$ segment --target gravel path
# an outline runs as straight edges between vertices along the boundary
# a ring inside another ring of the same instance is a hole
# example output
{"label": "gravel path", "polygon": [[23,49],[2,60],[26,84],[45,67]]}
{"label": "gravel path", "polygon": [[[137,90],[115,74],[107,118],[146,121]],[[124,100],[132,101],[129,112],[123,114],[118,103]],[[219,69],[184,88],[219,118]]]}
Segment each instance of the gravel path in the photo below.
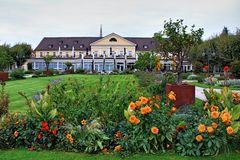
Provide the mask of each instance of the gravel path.
{"label": "gravel path", "polygon": [[[203,91],[204,88],[198,87],[196,85],[195,90],[195,97],[200,99],[204,101],[206,100],[206,98]],[[221,92],[221,89],[214,89],[215,91],[220,92]],[[240,93],[240,90],[234,90],[234,92],[236,92]]]}

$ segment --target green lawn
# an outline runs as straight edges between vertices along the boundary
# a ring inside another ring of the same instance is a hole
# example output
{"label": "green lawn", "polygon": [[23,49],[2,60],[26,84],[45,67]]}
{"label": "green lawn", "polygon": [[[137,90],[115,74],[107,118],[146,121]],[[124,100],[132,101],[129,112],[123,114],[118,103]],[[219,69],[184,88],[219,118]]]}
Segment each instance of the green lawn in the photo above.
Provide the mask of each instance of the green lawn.
{"label": "green lawn", "polygon": [[[99,78],[102,75],[80,75],[75,74],[71,75],[66,75],[50,77],[32,78],[21,80],[12,81],[8,81],[6,86],[6,90],[9,95],[10,99],[10,106],[9,108],[10,112],[23,112],[27,111],[28,107],[25,103],[25,99],[17,93],[20,91],[25,92],[28,97],[31,97],[36,93],[46,88],[49,83],[50,82],[54,79],[59,79],[57,78],[62,77],[63,80],[67,80],[70,78],[75,78],[79,80],[80,81],[85,80],[89,84],[86,84],[90,86],[94,86],[94,84],[98,82]],[[127,83],[131,80],[135,80],[135,79],[134,75],[110,75],[110,78],[115,81],[122,81],[122,83]],[[105,78],[108,75],[104,75]]]}
{"label": "green lawn", "polygon": [[[43,151],[39,152],[35,151],[28,151],[25,149],[19,149],[15,150],[7,150],[1,151],[0,149],[0,160],[53,160],[121,160],[122,158],[118,155],[114,155],[110,154],[106,155],[102,154],[92,154],[76,153],[71,152],[49,151]],[[172,152],[169,152],[165,153],[161,153],[153,155],[154,154],[138,154],[130,156],[123,159],[132,160],[160,160],[158,159],[167,160],[204,160],[239,160],[240,158],[240,154],[238,153],[220,154],[222,155],[211,157],[183,157],[176,154]]]}
{"label": "green lawn", "polygon": [[[224,87],[218,86],[213,86],[201,83],[195,82],[188,82],[191,84],[195,86],[197,86],[203,88],[210,88],[221,89]],[[230,89],[235,90],[240,90],[240,88],[238,87],[229,87]]]}

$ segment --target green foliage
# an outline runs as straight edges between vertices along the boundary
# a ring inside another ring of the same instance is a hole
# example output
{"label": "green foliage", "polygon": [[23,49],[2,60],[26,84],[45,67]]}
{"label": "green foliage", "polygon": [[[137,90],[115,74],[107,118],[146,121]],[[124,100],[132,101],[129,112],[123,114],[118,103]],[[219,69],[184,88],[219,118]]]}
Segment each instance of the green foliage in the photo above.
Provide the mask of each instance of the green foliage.
{"label": "green foliage", "polygon": [[201,38],[204,32],[203,33],[203,28],[200,28],[194,31],[195,25],[191,26],[190,33],[187,32],[187,30],[188,26],[183,24],[183,19],[174,21],[173,22],[171,18],[168,22],[166,20],[164,23],[164,30],[154,34],[154,37],[158,43],[157,44],[157,49],[161,52],[162,52],[164,57],[170,58],[169,52],[170,53],[177,58],[177,63],[176,70],[178,73],[178,83],[182,83],[183,62],[185,58],[189,56],[189,53],[192,47],[200,43],[201,42]]}
{"label": "green foliage", "polygon": [[185,80],[191,75],[193,74],[190,72],[186,72],[188,73],[183,73],[182,78],[183,76],[184,81]]}
{"label": "green foliage", "polygon": [[157,60],[157,59],[156,55],[152,52],[145,52],[143,53],[139,53],[138,55],[138,59],[135,64],[135,68],[140,70],[141,71],[151,71],[155,68]]}
{"label": "green foliage", "polygon": [[23,79],[24,77],[24,69],[15,69],[10,73],[10,77],[13,79]]}
{"label": "green foliage", "polygon": [[0,119],[4,114],[8,113],[9,101],[9,97],[5,90],[5,85],[7,85],[3,82],[0,82],[1,87],[0,94]]}
{"label": "green foliage", "polygon": [[196,73],[202,73],[203,69],[203,63],[202,63],[198,61],[197,60],[194,64],[195,69],[194,67],[194,73],[198,74]]}
{"label": "green foliage", "polygon": [[230,70],[232,73],[233,74],[235,75],[233,76],[237,76],[235,77],[240,78],[240,68],[239,70],[240,66],[240,60],[236,61],[238,60],[234,61],[231,63],[231,67]]}
{"label": "green foliage", "polygon": [[12,58],[9,54],[9,50],[8,46],[4,45],[5,46],[0,46],[0,71],[3,71],[9,67],[9,65],[13,63],[13,59]]}
{"label": "green foliage", "polygon": [[64,63],[67,67],[68,70],[70,70],[70,68],[74,65],[70,62],[64,62]]}
{"label": "green foliage", "polygon": [[75,72],[75,73],[80,74],[85,74],[87,72],[83,69],[77,69]]}
{"label": "green foliage", "polygon": [[44,55],[43,59],[46,65],[46,69],[48,72],[49,68],[49,65],[53,58],[53,56],[49,55],[45,56]]}
{"label": "green foliage", "polygon": [[29,57],[30,59],[30,57],[32,53],[32,49],[30,44],[24,43],[19,43],[10,48],[10,54],[14,60],[17,64],[17,66],[19,66],[23,64]]}

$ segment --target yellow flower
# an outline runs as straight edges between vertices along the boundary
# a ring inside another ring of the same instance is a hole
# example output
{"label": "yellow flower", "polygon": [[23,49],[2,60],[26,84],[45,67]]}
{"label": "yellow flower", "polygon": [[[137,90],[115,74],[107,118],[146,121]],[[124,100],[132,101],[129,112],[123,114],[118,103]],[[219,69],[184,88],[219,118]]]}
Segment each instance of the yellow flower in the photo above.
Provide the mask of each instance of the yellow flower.
{"label": "yellow flower", "polygon": [[176,95],[172,90],[168,95],[169,100],[174,101],[176,101]]}

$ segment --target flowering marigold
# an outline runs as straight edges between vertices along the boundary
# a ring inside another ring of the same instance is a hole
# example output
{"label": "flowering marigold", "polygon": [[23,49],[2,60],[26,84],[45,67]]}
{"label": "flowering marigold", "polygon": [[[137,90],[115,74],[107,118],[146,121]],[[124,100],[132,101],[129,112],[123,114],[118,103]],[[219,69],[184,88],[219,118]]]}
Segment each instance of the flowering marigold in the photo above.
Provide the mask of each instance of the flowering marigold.
{"label": "flowering marigold", "polygon": [[67,134],[66,137],[70,143],[73,143],[73,139],[71,135],[72,134]]}
{"label": "flowering marigold", "polygon": [[139,98],[142,104],[147,104],[148,100],[149,99],[145,97],[141,97]]}
{"label": "flowering marigold", "polygon": [[14,137],[18,137],[19,133],[20,132],[16,131],[14,133]]}
{"label": "flowering marigold", "polygon": [[211,113],[212,117],[212,118],[217,119],[219,116],[219,112],[215,111],[214,111]]}
{"label": "flowering marigold", "polygon": [[149,113],[153,112],[152,111],[151,107],[148,106],[144,107],[146,108],[146,112]]}
{"label": "flowering marigold", "polygon": [[204,105],[204,109],[208,109],[209,104],[208,103],[207,101]]}
{"label": "flowering marigold", "polygon": [[227,132],[229,135],[233,134],[234,131],[232,127],[231,128],[230,126],[226,128]]}
{"label": "flowering marigold", "polygon": [[213,121],[212,126],[215,130],[218,126],[218,124],[214,122]]}
{"label": "flowering marigold", "polygon": [[216,111],[218,110],[218,106],[211,106],[211,112]]}
{"label": "flowering marigold", "polygon": [[197,141],[199,142],[203,140],[203,137],[201,135],[197,135],[196,138]]}
{"label": "flowering marigold", "polygon": [[172,101],[176,101],[176,94],[172,91],[170,91],[168,95],[168,98]]}
{"label": "flowering marigold", "polygon": [[134,102],[131,102],[129,106],[130,109],[133,110],[137,107],[136,106]]}
{"label": "flowering marigold", "polygon": [[230,122],[231,117],[229,113],[227,112],[222,112],[221,116],[220,116],[222,120],[223,124],[224,123]]}
{"label": "flowering marigold", "polygon": [[143,115],[147,114],[146,107],[142,107],[140,110],[141,114]]}
{"label": "flowering marigold", "polygon": [[156,95],[155,98],[157,102],[158,100],[158,103],[161,99],[160,95]]}
{"label": "flowering marigold", "polygon": [[171,111],[174,112],[176,112],[177,108],[176,107],[172,107]]}
{"label": "flowering marigold", "polygon": [[152,126],[151,131],[153,134],[158,134],[159,130],[157,127],[153,127]]}
{"label": "flowering marigold", "polygon": [[206,128],[207,127],[203,124],[199,124],[198,129],[198,131],[202,133],[203,132],[205,132]]}
{"label": "flowering marigold", "polygon": [[87,122],[84,118],[81,122],[82,125],[86,125],[87,123]]}
{"label": "flowering marigold", "polygon": [[139,107],[141,106],[141,101],[136,101],[135,104],[138,108]]}
{"label": "flowering marigold", "polygon": [[215,133],[214,132],[214,130],[212,126],[208,126],[210,127],[207,127],[207,130],[209,134]]}
{"label": "flowering marigold", "polygon": [[135,123],[136,119],[137,119],[135,115],[131,115],[129,119],[129,120],[131,123]]}
{"label": "flowering marigold", "polygon": [[121,151],[121,147],[122,146],[118,145],[114,147],[116,148],[113,150],[117,152]]}
{"label": "flowering marigold", "polygon": [[135,124],[139,124],[140,123],[140,119],[136,118],[135,122],[133,123]]}
{"label": "flowering marigold", "polygon": [[160,109],[160,106],[156,103],[154,103],[154,107]]}

